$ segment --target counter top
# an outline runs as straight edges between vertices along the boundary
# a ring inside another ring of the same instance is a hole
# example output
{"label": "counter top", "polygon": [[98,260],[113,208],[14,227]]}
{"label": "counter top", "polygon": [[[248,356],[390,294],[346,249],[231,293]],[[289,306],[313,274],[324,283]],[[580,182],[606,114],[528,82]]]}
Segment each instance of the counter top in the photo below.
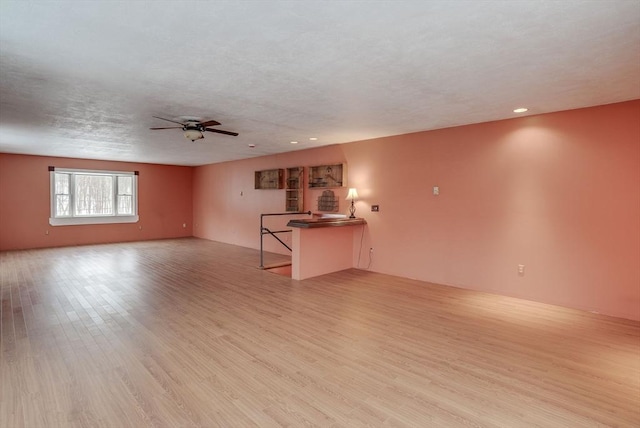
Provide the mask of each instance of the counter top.
{"label": "counter top", "polygon": [[308,228],[339,227],[344,226],[353,226],[366,224],[366,220],[362,218],[318,218],[314,219],[295,219],[288,221],[287,227]]}

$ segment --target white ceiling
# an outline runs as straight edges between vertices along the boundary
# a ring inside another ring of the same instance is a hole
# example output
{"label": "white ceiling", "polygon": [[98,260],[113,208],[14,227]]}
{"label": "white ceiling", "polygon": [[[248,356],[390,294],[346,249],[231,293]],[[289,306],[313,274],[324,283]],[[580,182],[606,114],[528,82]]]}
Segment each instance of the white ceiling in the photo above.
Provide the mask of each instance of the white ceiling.
{"label": "white ceiling", "polygon": [[[187,165],[199,165],[339,143],[513,117],[513,108],[526,105],[531,115],[640,98],[640,0],[387,1],[20,1],[0,0],[0,152]],[[180,130],[149,131],[149,127],[172,125],[151,116],[171,117],[193,116],[220,121],[219,129],[239,132],[238,138],[211,133],[194,143],[185,139]]]}

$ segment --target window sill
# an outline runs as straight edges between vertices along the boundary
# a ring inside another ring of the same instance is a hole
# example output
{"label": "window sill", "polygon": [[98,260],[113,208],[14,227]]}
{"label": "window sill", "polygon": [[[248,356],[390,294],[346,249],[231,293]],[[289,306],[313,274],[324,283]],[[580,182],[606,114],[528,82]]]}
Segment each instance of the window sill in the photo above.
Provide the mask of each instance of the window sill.
{"label": "window sill", "polygon": [[138,215],[133,216],[115,216],[93,217],[56,218],[50,218],[48,223],[52,226],[81,225],[104,224],[136,223],[140,220]]}

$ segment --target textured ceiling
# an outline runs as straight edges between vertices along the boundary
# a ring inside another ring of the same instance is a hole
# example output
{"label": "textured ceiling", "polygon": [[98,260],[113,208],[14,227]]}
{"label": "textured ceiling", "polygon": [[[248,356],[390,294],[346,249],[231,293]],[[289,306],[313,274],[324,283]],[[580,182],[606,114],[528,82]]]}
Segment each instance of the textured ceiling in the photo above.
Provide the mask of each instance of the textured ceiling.
{"label": "textured ceiling", "polygon": [[[0,1],[0,152],[187,165],[199,165],[332,144],[513,117],[513,108],[526,105],[531,115],[640,98],[640,0],[489,1],[211,1]],[[221,121],[220,129],[239,132],[238,138],[207,132],[203,141],[187,141],[180,130],[150,131],[149,127],[172,125],[151,117],[155,115],[170,118],[192,116]]]}

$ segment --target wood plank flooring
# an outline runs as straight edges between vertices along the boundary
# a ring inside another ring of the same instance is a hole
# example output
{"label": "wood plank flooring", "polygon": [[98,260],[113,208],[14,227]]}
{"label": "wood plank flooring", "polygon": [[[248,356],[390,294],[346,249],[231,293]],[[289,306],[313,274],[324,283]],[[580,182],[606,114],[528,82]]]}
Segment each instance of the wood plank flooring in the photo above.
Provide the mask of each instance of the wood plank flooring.
{"label": "wood plank flooring", "polygon": [[[258,251],[193,238],[185,239],[0,253],[1,310],[0,315],[0,427],[280,427],[640,427],[640,323],[503,297],[435,285],[358,270],[345,271],[302,282],[257,269]],[[273,254],[268,262],[280,261]]]}

